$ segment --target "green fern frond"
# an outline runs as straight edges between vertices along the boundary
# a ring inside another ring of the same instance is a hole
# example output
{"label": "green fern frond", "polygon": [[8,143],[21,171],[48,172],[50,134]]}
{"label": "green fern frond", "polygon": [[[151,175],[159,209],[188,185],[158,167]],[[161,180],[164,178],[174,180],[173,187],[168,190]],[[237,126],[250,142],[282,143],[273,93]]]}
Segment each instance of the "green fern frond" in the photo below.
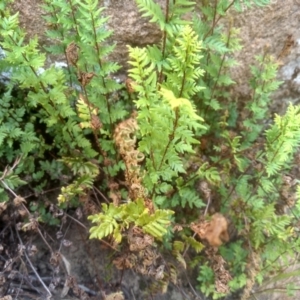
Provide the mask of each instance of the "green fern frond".
{"label": "green fern frond", "polygon": [[266,150],[266,156],[267,162],[266,169],[268,176],[278,173],[286,162],[291,160],[293,155],[300,144],[300,107],[290,104],[285,115],[283,116],[276,115],[274,120],[275,124],[271,126],[271,128],[266,131],[266,137],[267,141]]}

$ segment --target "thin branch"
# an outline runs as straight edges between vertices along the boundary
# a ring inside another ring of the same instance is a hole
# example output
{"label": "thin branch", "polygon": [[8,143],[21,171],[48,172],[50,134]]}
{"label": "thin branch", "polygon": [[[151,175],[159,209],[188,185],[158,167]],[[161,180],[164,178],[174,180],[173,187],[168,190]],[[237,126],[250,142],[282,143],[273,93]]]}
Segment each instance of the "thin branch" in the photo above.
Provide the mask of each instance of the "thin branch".
{"label": "thin branch", "polygon": [[110,202],[105,196],[98,188],[94,186],[93,188],[98,192],[105,201],[109,204]]}
{"label": "thin branch", "polygon": [[88,229],[85,225],[75,218],[70,215],[66,213],[65,214],[66,216],[78,224],[86,230],[88,231]]}
{"label": "thin branch", "polygon": [[[24,255],[30,266],[32,270],[38,279],[39,281],[47,292],[48,296],[51,296],[52,298],[52,295],[50,291],[43,281],[40,277],[32,263],[27,254],[26,249],[24,249]],[[21,246],[25,248],[25,247],[19,234],[18,229],[16,224],[15,226],[15,230],[19,241],[21,245]]]}

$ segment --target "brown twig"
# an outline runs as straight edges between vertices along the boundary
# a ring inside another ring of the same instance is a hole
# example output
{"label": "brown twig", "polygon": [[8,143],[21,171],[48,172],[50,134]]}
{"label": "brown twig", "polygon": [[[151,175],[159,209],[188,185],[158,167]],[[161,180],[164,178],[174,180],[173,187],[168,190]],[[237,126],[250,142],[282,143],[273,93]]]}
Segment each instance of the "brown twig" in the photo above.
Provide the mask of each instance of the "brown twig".
{"label": "brown twig", "polygon": [[98,188],[94,186],[93,188],[98,192],[105,201],[109,204],[110,202],[105,196]]}
{"label": "brown twig", "polygon": [[88,229],[85,225],[75,218],[70,215],[66,213],[65,214],[66,216],[78,224],[82,227],[87,231],[88,231]]}
{"label": "brown twig", "polygon": [[[27,254],[26,249],[24,249],[24,255],[32,270],[38,279],[39,281],[46,291],[48,295],[48,296],[52,297],[52,295],[50,291],[39,275],[32,263]],[[16,224],[15,226],[15,230],[19,241],[22,247],[24,247],[23,241],[22,240],[19,234],[18,229]]]}

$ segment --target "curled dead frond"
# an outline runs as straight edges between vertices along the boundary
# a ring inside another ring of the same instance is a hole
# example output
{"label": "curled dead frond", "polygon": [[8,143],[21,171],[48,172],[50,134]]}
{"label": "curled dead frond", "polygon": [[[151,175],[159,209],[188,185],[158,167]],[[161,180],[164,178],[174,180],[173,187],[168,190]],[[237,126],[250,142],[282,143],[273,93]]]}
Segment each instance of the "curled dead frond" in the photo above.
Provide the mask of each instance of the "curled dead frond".
{"label": "curled dead frond", "polygon": [[136,251],[140,251],[153,244],[154,242],[154,237],[151,236],[147,234],[144,234],[141,229],[137,227],[134,227],[129,230],[128,237],[129,248],[132,252]]}
{"label": "curled dead frond", "polygon": [[282,181],[283,183],[280,188],[279,192],[281,197],[280,198],[277,202],[275,206],[276,209],[276,213],[281,215],[284,214],[288,214],[290,209],[295,205],[296,201],[296,190],[295,186],[297,181],[290,176],[288,175],[283,175],[282,177]]}
{"label": "curled dead frond", "polygon": [[219,293],[229,293],[230,289],[228,285],[229,281],[233,279],[229,272],[226,268],[226,262],[223,258],[223,257],[215,253],[217,252],[212,248],[209,248],[205,251],[210,262],[210,265],[214,272],[215,276],[215,283],[216,291]]}
{"label": "curled dead frond", "polygon": [[113,261],[114,265],[119,269],[123,270],[129,268],[140,274],[149,276],[156,280],[162,280],[165,276],[165,263],[158,251],[153,245],[154,241],[153,237],[149,235],[144,233],[140,228],[136,227],[131,227],[128,232],[128,243],[129,245],[127,251],[124,251],[116,257]]}
{"label": "curled dead frond", "polygon": [[138,128],[136,117],[136,115],[134,112],[130,118],[118,124],[115,130],[114,135],[114,140],[118,148],[119,152],[123,159],[125,163],[126,167],[126,172],[125,177],[129,192],[129,198],[133,200],[140,198],[145,198],[145,192],[141,182],[142,180],[139,163],[144,160],[144,155],[136,149],[136,138],[135,133]]}
{"label": "curled dead frond", "polygon": [[77,78],[80,83],[83,87],[85,87],[89,84],[92,79],[96,74],[93,72],[88,72],[90,73],[84,72],[79,71],[77,75]]}
{"label": "curled dead frond", "polygon": [[114,205],[117,206],[118,206],[121,200],[121,194],[119,186],[120,185],[116,182],[111,180],[108,185],[110,191],[109,194],[109,198],[112,199]]}
{"label": "curled dead frond", "polygon": [[79,46],[73,41],[67,46],[66,51],[66,55],[68,63],[74,66],[76,66],[79,58]]}
{"label": "curled dead frond", "polygon": [[134,88],[134,84],[135,84],[133,80],[129,78],[127,78],[125,82],[125,85],[128,93],[130,94],[134,93],[135,89]]}
{"label": "curled dead frond", "polygon": [[252,291],[252,289],[256,281],[256,276],[259,272],[261,268],[261,258],[259,254],[253,251],[252,251],[249,256],[247,265],[246,269],[247,271],[247,278],[246,285],[243,291],[243,293],[241,297],[241,300],[244,300],[249,299]]}

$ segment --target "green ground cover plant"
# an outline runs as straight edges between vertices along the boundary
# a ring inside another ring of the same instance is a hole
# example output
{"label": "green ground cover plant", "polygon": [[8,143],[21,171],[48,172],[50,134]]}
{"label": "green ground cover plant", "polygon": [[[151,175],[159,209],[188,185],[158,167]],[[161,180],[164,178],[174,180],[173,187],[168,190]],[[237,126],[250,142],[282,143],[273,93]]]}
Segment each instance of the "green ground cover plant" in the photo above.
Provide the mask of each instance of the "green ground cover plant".
{"label": "green ground cover plant", "polygon": [[[7,0],[0,4],[0,45],[4,52],[0,70],[10,77],[1,85],[0,114],[0,199],[3,205],[16,202],[25,206],[28,214],[38,213],[37,221],[58,224],[60,220],[52,215],[42,196],[54,187],[59,188],[59,194],[54,204],[64,210],[72,207],[83,206],[91,223],[90,238],[104,239],[124,254],[115,257],[114,264],[120,269],[129,268],[154,278],[152,291],[163,292],[170,282],[176,282],[178,268],[166,261],[158,263],[156,258],[167,251],[172,253],[179,266],[197,271],[198,288],[204,295],[217,299],[242,289],[241,299],[248,299],[255,283],[261,284],[265,278],[280,274],[297,256],[300,250],[299,227],[300,206],[297,168],[299,164],[300,124],[300,107],[290,104],[285,114],[271,116],[269,106],[272,92],[280,87],[280,82],[276,79],[277,63],[267,50],[256,57],[256,63],[251,67],[250,92],[247,99],[236,99],[229,90],[235,84],[230,75],[230,69],[237,64],[233,55],[242,50],[238,30],[222,20],[229,9],[269,5],[267,0],[241,1],[218,0],[214,1],[166,0],[164,10],[153,0],[135,0],[142,16],[157,24],[162,34],[161,44],[140,48],[128,46],[128,80],[119,84],[114,78],[114,74],[121,71],[121,66],[111,60],[113,33],[107,30],[104,9],[97,0],[44,0],[45,19],[49,28],[46,34],[53,42],[51,46],[41,47],[36,37],[26,42],[26,34],[19,26],[18,15],[10,12]],[[53,66],[45,67],[47,54],[65,56],[66,68]],[[33,218],[25,218],[23,228],[32,227]],[[92,200],[95,194],[100,198],[101,206]],[[33,193],[25,199],[23,194],[29,190]]]}

